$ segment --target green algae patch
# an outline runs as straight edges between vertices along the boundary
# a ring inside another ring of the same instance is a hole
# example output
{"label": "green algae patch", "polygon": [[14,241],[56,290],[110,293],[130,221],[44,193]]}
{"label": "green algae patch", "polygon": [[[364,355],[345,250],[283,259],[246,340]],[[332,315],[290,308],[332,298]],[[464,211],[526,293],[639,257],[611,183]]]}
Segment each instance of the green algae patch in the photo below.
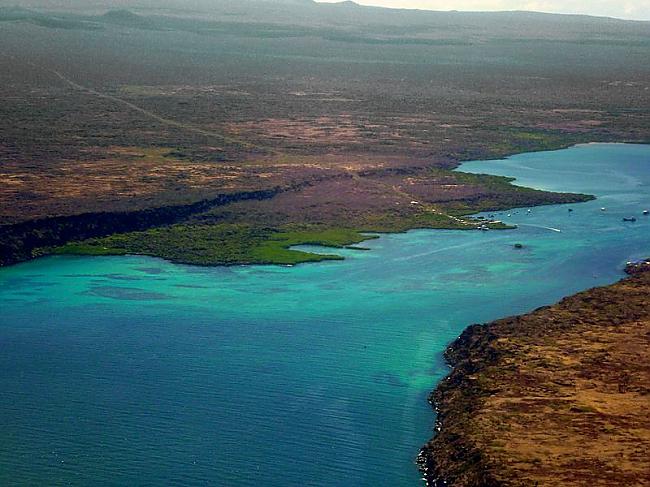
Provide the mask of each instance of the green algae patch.
{"label": "green algae patch", "polygon": [[135,254],[159,257],[178,263],[201,265],[272,264],[292,265],[302,263],[344,259],[339,255],[324,253],[314,253],[291,249],[291,247],[299,245],[317,245],[325,247],[343,248],[375,237],[364,235],[356,231],[347,229],[293,228],[283,231],[256,228],[248,225],[221,224],[217,225],[185,225],[181,224],[146,231],[118,234],[103,238],[91,239],[80,242],[74,242],[52,250],[57,254],[87,255],[98,256]]}

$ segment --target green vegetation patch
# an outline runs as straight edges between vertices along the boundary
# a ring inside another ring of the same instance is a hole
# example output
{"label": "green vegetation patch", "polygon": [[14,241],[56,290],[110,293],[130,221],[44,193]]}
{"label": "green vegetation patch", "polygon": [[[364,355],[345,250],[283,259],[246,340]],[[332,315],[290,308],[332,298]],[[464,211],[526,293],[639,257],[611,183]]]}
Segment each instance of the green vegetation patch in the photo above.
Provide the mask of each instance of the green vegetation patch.
{"label": "green vegetation patch", "polygon": [[467,216],[483,211],[494,211],[523,206],[579,202],[591,199],[589,195],[554,193],[512,185],[513,178],[459,172],[433,168],[432,175],[438,181],[449,181],[462,187],[478,189],[475,194],[462,199],[410,207],[366,213],[359,218],[319,225],[278,223],[278,227],[266,227],[255,221],[232,223],[183,223],[74,242],[54,249],[39,249],[38,255],[51,252],[63,254],[90,255],[94,256],[135,254],[159,257],[178,263],[201,265],[274,264],[292,265],[302,263],[344,259],[341,255],[297,250],[293,246],[312,245],[335,248],[342,248],[372,238],[361,232],[393,233],[419,228],[466,230],[475,230],[486,225],[490,229],[510,228],[502,223],[494,223]]}
{"label": "green vegetation patch", "polygon": [[71,243],[53,250],[58,254],[91,255],[115,255],[136,254],[160,257],[178,263],[201,265],[272,264],[291,265],[301,263],[329,260],[342,260],[342,256],[330,254],[319,254],[289,249],[293,246],[305,244],[341,248],[373,238],[352,230],[343,229],[293,228],[282,231],[256,228],[248,225],[223,224],[215,225],[188,225],[181,224],[139,232],[117,234],[112,236]]}
{"label": "green vegetation patch", "polygon": [[365,231],[384,233],[392,233],[403,232],[414,229],[431,229],[464,230],[475,229],[477,223],[469,219],[461,219],[445,214],[434,208],[424,208],[415,214],[386,213],[368,216],[364,225]]}
{"label": "green vegetation patch", "polygon": [[[498,159],[521,153],[558,150],[570,147],[576,144],[594,141],[594,132],[583,133],[579,132],[569,132],[565,130],[560,130],[529,128],[495,126],[491,127],[485,127],[486,131],[483,135],[486,141],[485,153],[479,153],[472,151],[456,154],[457,160],[494,159]],[[601,134],[601,140],[607,140],[605,136]]]}
{"label": "green vegetation patch", "polygon": [[[444,205],[445,212],[457,216],[462,216],[489,211],[498,211],[511,208],[558,204],[579,203],[595,199],[593,195],[577,193],[559,193],[533,189],[512,184],[514,178],[481,174],[466,173],[454,171],[454,175],[457,183],[472,186],[481,187],[483,191],[480,198],[471,198],[450,202]],[[445,172],[443,169],[438,172]]]}

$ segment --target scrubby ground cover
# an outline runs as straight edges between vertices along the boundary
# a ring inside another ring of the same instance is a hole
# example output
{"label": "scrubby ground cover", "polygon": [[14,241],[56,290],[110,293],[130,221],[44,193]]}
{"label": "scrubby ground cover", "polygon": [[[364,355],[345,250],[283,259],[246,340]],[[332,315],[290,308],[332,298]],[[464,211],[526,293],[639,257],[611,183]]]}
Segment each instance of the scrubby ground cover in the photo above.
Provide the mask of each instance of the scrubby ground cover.
{"label": "scrubby ground cover", "polygon": [[[198,5],[172,10],[160,5],[108,12],[101,2],[33,2],[31,9],[0,7],[0,182],[0,245],[3,264],[38,254],[60,242],[23,232],[29,251],[16,253],[16,224],[108,212],[128,213],[224,199],[220,196],[261,191],[275,195],[269,199],[232,200],[168,222],[153,221],[151,225],[246,225],[259,231],[297,224],[336,229],[403,230],[416,227],[472,228],[462,217],[477,210],[581,200],[573,197],[514,190],[504,183],[449,172],[463,160],[500,157],[517,152],[555,149],[586,141],[650,141],[649,23],[520,13],[504,14],[414,13],[357,7],[350,4],[212,2],[210,10]],[[107,236],[104,228],[92,235],[86,227],[64,233],[72,241]],[[119,232],[147,230],[140,225]]]}
{"label": "scrubby ground cover", "polygon": [[343,257],[333,254],[317,254],[290,249],[294,246],[304,244],[316,245],[326,247],[343,248],[375,237],[365,236],[352,230],[335,230],[301,229],[279,231],[268,229],[260,229],[245,225],[218,225],[178,225],[141,232],[116,235],[101,239],[92,239],[79,243],[71,243],[56,249],[54,253],[82,255],[113,255],[136,254],[162,257],[173,262],[200,265],[271,264],[289,265],[327,260],[339,260]]}

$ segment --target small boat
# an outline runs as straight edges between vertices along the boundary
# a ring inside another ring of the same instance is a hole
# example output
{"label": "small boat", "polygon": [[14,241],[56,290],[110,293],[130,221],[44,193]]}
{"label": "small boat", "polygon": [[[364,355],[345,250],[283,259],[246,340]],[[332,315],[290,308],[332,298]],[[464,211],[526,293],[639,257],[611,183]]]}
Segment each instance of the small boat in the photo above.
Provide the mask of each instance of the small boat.
{"label": "small boat", "polygon": [[573,212],[573,209],[569,208],[568,211],[569,212]]}
{"label": "small boat", "polygon": [[643,215],[648,216],[650,213],[650,211],[648,210],[644,210],[643,213]]}
{"label": "small boat", "polygon": [[624,217],[623,220],[625,222],[635,222],[638,220],[634,217]]}
{"label": "small boat", "polygon": [[605,206],[604,208],[603,206],[600,210],[601,212],[605,212],[606,210]]}
{"label": "small boat", "polygon": [[514,243],[514,248],[517,249],[523,249],[524,245],[520,243],[516,243],[515,245]]}

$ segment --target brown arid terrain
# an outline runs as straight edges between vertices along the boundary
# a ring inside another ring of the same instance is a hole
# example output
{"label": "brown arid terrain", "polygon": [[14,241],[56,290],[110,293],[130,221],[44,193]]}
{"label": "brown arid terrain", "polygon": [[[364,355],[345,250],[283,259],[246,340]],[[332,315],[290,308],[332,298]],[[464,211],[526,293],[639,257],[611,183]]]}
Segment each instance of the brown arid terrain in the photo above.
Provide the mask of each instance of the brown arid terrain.
{"label": "brown arid terrain", "polygon": [[447,357],[454,369],[430,397],[438,413],[437,435],[423,448],[419,461],[430,486],[579,486],[650,485],[650,270],[646,265],[628,269],[634,276],[609,287],[592,289],[527,315],[470,327],[447,349]]}
{"label": "brown arid terrain", "polygon": [[[300,226],[315,230],[399,231],[414,228],[477,228],[467,215],[481,210],[584,200],[584,196],[521,191],[492,178],[471,178],[451,171],[465,160],[501,157],[519,152],[558,149],[589,141],[646,142],[650,139],[650,69],[647,62],[650,43],[650,23],[518,12],[486,14],[397,11],[359,6],[349,1],[335,5],[293,0],[183,2],[183,8],[169,8],[173,3],[97,2],[26,0],[22,8],[0,1],[0,266],[53,252],[66,243],[173,225],[244,225],[270,235]],[[208,259],[196,263],[225,263]]]}
{"label": "brown arid terrain", "polygon": [[[62,78],[59,71],[47,67],[51,61],[24,66],[22,58],[0,58],[10,83],[3,84],[5,95],[0,146],[0,175],[4,184],[0,196],[0,223],[7,225],[37,219],[101,211],[129,211],[197,201],[222,194],[337,180],[339,203],[354,212],[362,205],[380,206],[379,214],[422,197],[422,186],[428,186],[426,192],[440,192],[455,200],[482,192],[454,182],[436,189],[436,180],[427,176],[428,169],[453,169],[464,159],[497,157],[526,150],[559,148],[587,140],[645,140],[624,128],[613,128],[630,119],[591,122],[579,132],[564,126],[584,123],[582,112],[538,112],[544,126],[516,127],[509,112],[502,113],[508,125],[488,127],[473,114],[457,115],[458,106],[432,106],[437,93],[424,94],[420,101],[384,100],[377,91],[357,95],[365,97],[356,101],[334,98],[326,104],[321,98],[303,96],[295,107],[292,96],[286,87],[259,81],[245,93],[232,86],[211,88],[170,86],[163,89],[108,88],[101,92]],[[442,108],[447,114],[401,116],[406,109],[418,112]],[[313,198],[312,207],[322,204],[309,193],[292,192],[297,203]],[[283,119],[266,117],[271,113],[295,110],[297,115]],[[369,201],[379,191],[391,201],[381,206]],[[420,189],[411,194],[412,176],[418,176]],[[237,116],[222,106],[238,106]],[[389,86],[376,85],[373,90],[388,90]],[[331,187],[317,191],[332,195]]]}

